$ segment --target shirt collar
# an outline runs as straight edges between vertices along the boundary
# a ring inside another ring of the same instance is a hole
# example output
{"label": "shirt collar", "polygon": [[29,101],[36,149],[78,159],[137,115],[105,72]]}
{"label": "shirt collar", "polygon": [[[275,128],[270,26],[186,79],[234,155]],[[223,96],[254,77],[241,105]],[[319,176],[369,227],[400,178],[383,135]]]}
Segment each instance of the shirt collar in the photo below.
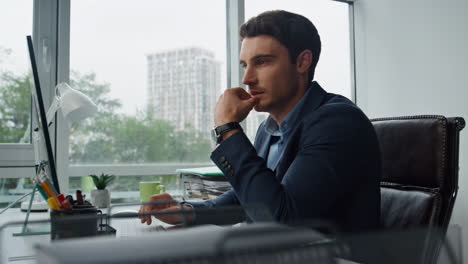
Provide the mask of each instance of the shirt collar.
{"label": "shirt collar", "polygon": [[309,87],[306,92],[298,102],[286,116],[282,122],[280,126],[278,126],[278,125],[274,119],[270,115],[267,119],[265,123],[265,131],[272,136],[280,136],[280,138],[284,134],[290,131],[293,126],[296,122],[299,117],[300,111],[304,103],[305,99],[308,95],[310,93],[311,87]]}

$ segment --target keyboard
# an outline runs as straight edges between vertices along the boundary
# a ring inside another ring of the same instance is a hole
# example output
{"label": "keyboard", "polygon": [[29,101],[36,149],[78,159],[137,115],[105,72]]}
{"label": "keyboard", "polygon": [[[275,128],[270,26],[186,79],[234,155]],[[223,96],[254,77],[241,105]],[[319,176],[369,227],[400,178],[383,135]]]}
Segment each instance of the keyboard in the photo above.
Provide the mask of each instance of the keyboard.
{"label": "keyboard", "polygon": [[152,225],[142,224],[140,219],[136,218],[124,218],[122,219],[112,219],[111,224],[117,231],[117,237],[132,237],[146,235],[151,234],[157,232],[163,232],[166,230],[164,226],[165,224],[156,219],[153,218]]}

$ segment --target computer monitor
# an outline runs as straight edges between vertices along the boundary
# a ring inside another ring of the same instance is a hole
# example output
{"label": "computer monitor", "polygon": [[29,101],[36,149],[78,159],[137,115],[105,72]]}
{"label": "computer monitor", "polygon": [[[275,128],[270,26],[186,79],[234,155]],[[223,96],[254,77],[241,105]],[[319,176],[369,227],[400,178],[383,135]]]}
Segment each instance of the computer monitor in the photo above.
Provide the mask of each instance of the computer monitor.
{"label": "computer monitor", "polygon": [[52,180],[54,186],[58,193],[60,193],[60,191],[57,174],[54,156],[51,141],[48,122],[47,120],[45,107],[41,88],[35,54],[32,39],[32,37],[28,35],[27,37],[27,42],[31,66],[32,73],[34,82],[34,88],[32,89],[33,103],[35,111],[38,116],[37,121],[37,128],[43,139],[41,142],[44,142],[47,158],[48,166],[46,166],[46,171]]}

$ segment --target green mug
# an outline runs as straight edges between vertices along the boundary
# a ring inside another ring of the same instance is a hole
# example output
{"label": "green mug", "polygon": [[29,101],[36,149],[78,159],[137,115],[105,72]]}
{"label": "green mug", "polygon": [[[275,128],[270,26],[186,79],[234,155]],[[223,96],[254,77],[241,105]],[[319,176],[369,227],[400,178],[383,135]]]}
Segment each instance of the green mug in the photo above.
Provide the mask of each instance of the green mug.
{"label": "green mug", "polygon": [[159,194],[160,193],[165,192],[165,186],[161,185],[159,181],[147,181],[145,182],[140,182],[140,202],[144,202],[148,201],[149,197],[155,194]]}

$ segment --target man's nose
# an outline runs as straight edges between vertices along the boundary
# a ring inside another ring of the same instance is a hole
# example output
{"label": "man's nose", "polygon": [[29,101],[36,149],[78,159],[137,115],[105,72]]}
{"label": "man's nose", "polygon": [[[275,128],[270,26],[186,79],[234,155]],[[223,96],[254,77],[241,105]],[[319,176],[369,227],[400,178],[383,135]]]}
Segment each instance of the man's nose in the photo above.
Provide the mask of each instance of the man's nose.
{"label": "man's nose", "polygon": [[257,79],[256,76],[256,75],[252,68],[248,67],[246,68],[245,69],[244,74],[242,79],[242,83],[246,85],[250,85],[255,84]]}

